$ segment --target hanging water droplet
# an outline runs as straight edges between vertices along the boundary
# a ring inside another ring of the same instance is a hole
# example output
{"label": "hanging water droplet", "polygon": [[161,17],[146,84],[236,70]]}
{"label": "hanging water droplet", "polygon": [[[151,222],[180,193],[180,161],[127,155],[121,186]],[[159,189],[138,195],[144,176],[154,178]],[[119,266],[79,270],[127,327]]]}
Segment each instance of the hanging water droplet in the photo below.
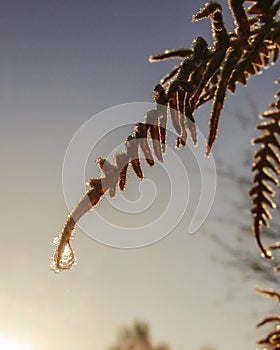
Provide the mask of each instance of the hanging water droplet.
{"label": "hanging water droplet", "polygon": [[60,272],[62,270],[70,270],[75,262],[75,255],[69,243],[67,243],[63,248],[62,254],[61,251],[58,246],[53,256],[52,261],[50,265],[50,268],[56,272]]}
{"label": "hanging water droplet", "polygon": [[59,260],[59,266],[63,269],[70,269],[74,263],[75,262],[75,258],[74,253],[70,245],[71,244],[66,244],[68,245],[65,245],[62,255]]}

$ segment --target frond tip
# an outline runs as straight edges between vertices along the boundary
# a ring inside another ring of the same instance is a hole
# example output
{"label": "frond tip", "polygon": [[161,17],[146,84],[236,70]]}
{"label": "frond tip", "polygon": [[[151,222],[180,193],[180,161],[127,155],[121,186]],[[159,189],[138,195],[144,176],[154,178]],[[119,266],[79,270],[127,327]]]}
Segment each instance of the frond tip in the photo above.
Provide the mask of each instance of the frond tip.
{"label": "frond tip", "polygon": [[53,242],[56,247],[55,251],[53,255],[52,260],[50,267],[56,272],[63,270],[70,270],[76,261],[74,252],[71,247],[70,240],[73,234],[76,224],[80,218],[99,202],[101,196],[105,193],[108,188],[105,184],[103,184],[101,179],[95,179],[95,183],[91,185],[94,187],[87,191],[82,199],[73,211],[68,217],[63,229],[59,236],[55,238]]}
{"label": "frond tip", "polygon": [[264,247],[261,238],[261,230],[262,226],[269,227],[269,221],[272,217],[269,208],[273,209],[276,208],[276,203],[271,199],[275,196],[275,192],[267,182],[277,186],[279,185],[279,181],[277,177],[280,173],[280,144],[278,136],[280,136],[280,114],[279,103],[280,99],[278,95],[278,101],[273,104],[273,110],[267,111],[259,117],[262,119],[270,119],[270,121],[262,123],[256,126],[258,130],[262,131],[262,135],[252,141],[253,144],[261,146],[255,153],[254,156],[255,161],[253,165],[252,170],[256,172],[254,178],[252,187],[249,194],[252,198],[252,207],[251,212],[253,216],[253,223],[252,227],[254,236],[263,256],[267,258],[273,258],[271,251],[268,247]]}
{"label": "frond tip", "polygon": [[74,264],[76,259],[75,258],[75,254],[69,242],[66,242],[66,244],[61,244],[61,235],[60,235],[54,239],[53,244],[57,247],[52,258],[51,266],[50,266],[53,271],[58,272],[61,270],[70,270]]}

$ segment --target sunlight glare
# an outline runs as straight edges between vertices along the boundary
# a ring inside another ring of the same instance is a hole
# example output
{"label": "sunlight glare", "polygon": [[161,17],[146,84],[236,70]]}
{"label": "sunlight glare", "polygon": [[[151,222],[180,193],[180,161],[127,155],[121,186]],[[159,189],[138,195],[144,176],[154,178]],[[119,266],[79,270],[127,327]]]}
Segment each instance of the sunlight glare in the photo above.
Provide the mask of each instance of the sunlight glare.
{"label": "sunlight glare", "polygon": [[0,349],[7,350],[35,350],[35,347],[32,346],[27,344],[27,343],[14,339],[11,338],[4,335],[0,334]]}

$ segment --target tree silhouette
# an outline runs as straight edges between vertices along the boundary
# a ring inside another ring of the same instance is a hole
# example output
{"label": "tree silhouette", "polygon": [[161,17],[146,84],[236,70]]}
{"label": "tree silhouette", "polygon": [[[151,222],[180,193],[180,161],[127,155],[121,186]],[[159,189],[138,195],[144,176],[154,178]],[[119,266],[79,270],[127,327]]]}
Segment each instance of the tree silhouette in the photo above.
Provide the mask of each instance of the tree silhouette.
{"label": "tree silhouette", "polygon": [[144,322],[135,322],[131,328],[124,328],[120,331],[115,345],[109,348],[108,350],[172,350],[166,345],[160,345],[156,346],[152,344],[150,333],[148,325]]}

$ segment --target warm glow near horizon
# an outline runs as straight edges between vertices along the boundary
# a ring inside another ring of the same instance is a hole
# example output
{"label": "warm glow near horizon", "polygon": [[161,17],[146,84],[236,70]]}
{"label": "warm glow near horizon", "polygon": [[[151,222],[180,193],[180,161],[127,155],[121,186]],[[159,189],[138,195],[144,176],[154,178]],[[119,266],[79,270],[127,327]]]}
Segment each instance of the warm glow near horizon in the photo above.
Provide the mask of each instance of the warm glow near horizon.
{"label": "warm glow near horizon", "polygon": [[28,344],[25,342],[14,338],[14,340],[12,337],[1,334],[0,335],[0,349],[7,350],[35,350],[35,347],[32,345]]}

